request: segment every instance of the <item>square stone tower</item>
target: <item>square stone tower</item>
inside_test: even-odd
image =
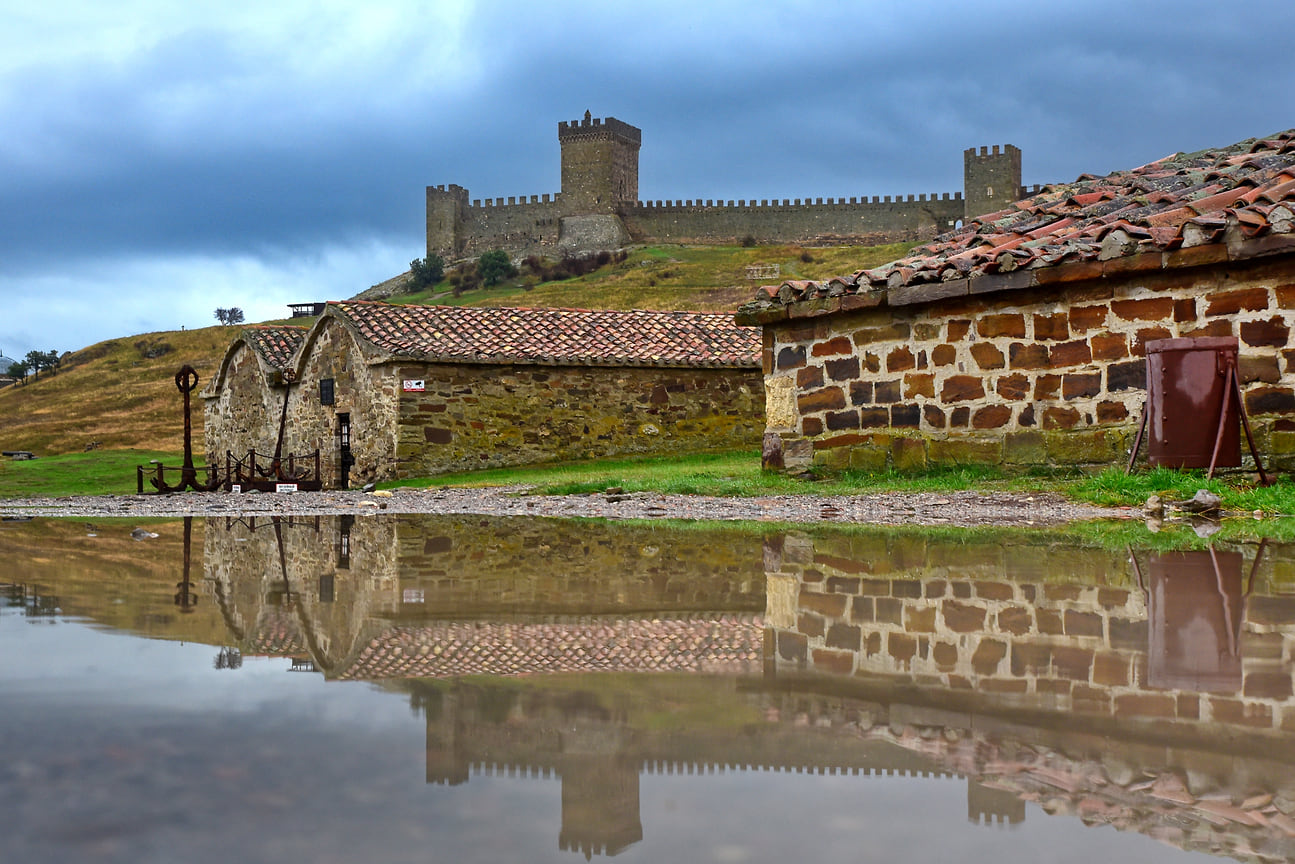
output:
[[[561,149],[561,208],[563,215],[614,214],[620,202],[635,202],[638,198],[638,162],[641,143],[641,129],[613,118],[592,118],[587,110],[583,121],[562,122],[558,123],[558,136]]]
[[[964,151],[964,183],[965,217],[969,219],[1003,209],[1021,198],[1021,150],[1009,144],[1004,146],[994,145],[991,152],[988,147],[970,148]]]

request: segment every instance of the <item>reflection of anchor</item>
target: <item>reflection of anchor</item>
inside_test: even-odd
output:
[[[191,565],[191,545],[192,517],[187,515],[184,519],[183,570],[182,582],[177,583],[177,592],[174,596],[174,604],[179,607],[182,613],[192,613],[198,601],[197,595],[192,591],[190,575]]]
[[[190,394],[197,386],[199,379],[198,373],[190,365],[185,365],[176,374],[174,379],[177,387],[183,395],[184,409],[184,457],[180,482],[173,486],[165,483],[159,466],[158,476],[149,481],[160,492],[168,493],[182,491],[187,488],[200,492],[213,491],[219,484],[218,477],[212,478],[213,472],[208,468],[208,482],[199,483],[193,463],[191,435]]]

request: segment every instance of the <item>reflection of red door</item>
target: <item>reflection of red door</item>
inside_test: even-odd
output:
[[[1212,692],[1238,692],[1243,684],[1239,640],[1244,610],[1242,583],[1243,554],[1208,550],[1164,553],[1152,556],[1149,567],[1148,606],[1149,628],[1149,684],[1154,687]]]

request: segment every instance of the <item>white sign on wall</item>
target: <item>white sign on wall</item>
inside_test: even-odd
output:
[[[403,379],[403,392],[425,392],[425,380],[419,379]]]
[[[294,493],[298,491],[298,484],[294,483],[276,483],[276,492],[283,493]]]

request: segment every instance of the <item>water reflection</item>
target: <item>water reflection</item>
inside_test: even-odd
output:
[[[1259,547],[1150,554],[1144,585],[1138,555],[997,544],[937,544],[878,538],[854,542],[817,543],[807,538],[781,538],[767,553],[770,639],[779,688],[812,718],[861,730],[864,738],[887,741],[927,756],[969,778],[969,816],[982,815],[980,789],[1009,793],[1018,802],[1038,802],[1046,812],[1075,814],[1087,824],[1110,824],[1189,849],[1248,858],[1284,860],[1295,854],[1290,806],[1295,803],[1295,720],[1290,661],[1295,633],[1295,597],[1286,595],[1274,577],[1289,570],[1290,549],[1277,549],[1265,568]],[[1010,823],[1024,818],[1007,797],[990,809]]]
[[[1040,841],[1053,850],[1070,825],[1114,825],[1123,848],[1139,834],[1188,850],[1260,862],[1295,859],[1295,713],[1290,669],[1295,639],[1295,549],[1221,544],[1190,553],[1082,548],[1043,534],[925,536],[911,532],[788,533],[471,517],[339,518],[211,519],[164,527],[144,545],[80,523],[43,523],[0,531],[0,604],[32,621],[81,616],[105,627],[210,645],[206,667],[230,688],[272,657],[297,680],[327,680],[325,700],[344,700],[344,681],[367,681],[405,700],[418,716],[423,760],[418,780],[474,811],[498,799],[498,782],[560,786],[549,849],[564,855],[679,855],[687,815],[657,807],[657,783],[696,778],[742,778],[740,803],[724,797],[698,806],[748,811],[736,857],[760,858],[787,835],[796,854],[825,840],[814,819],[859,826],[859,839],[885,858],[942,847],[969,860],[1014,860]],[[875,786],[850,785],[846,794],[871,803],[849,817],[820,802],[801,825],[786,825],[786,783],[812,774],[839,800],[838,778],[889,783],[922,777],[923,806],[867,797]],[[963,810],[930,832],[937,796],[958,783]],[[1081,832],[1060,844],[1081,861],[1109,842],[1101,832]],[[378,795],[380,819],[407,825],[393,801]],[[462,821],[441,823],[435,843],[453,843]],[[294,776],[276,782],[308,791],[320,781]],[[901,844],[884,839],[899,824],[912,831]],[[986,846],[984,826],[1013,829]],[[508,853],[533,859],[542,851],[523,843]]]

